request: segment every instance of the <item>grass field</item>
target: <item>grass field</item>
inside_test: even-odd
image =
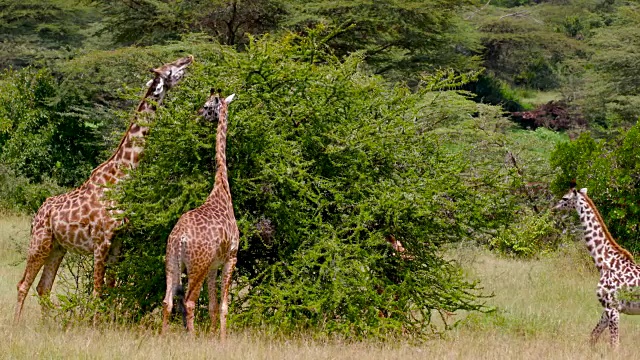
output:
[[[460,324],[442,338],[425,341],[417,346],[395,338],[383,343],[369,342],[316,341],[301,337],[275,340],[259,334],[235,333],[224,346],[207,334],[189,337],[178,331],[166,337],[157,336],[156,329],[78,326],[63,330],[60,326],[42,321],[39,305],[33,295],[27,299],[22,321],[17,327],[12,325],[17,283],[25,265],[18,247],[24,249],[28,241],[29,218],[0,215],[0,359],[56,359],[79,358],[104,359],[198,359],[213,358],[236,359],[618,359],[638,359],[640,354],[634,340],[640,336],[640,316],[621,316],[621,347],[614,353],[606,343],[609,335],[606,331],[597,347],[591,348],[587,342],[590,331],[599,319],[601,310],[594,293],[597,275],[582,245],[570,246],[541,260],[521,261],[497,257],[482,249],[462,247],[450,251],[449,256],[461,262],[471,278],[481,280],[486,292],[496,294],[486,302],[498,308],[493,314],[459,314]],[[35,285],[30,292],[35,294]]]

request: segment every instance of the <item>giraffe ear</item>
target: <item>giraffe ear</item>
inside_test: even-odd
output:
[[[229,104],[229,103],[233,101],[235,97],[235,94],[233,94],[231,95],[226,98],[225,99],[225,103]]]
[[[581,190],[580,188],[580,193],[586,195],[587,193],[587,188],[582,188]]]
[[[154,80],[153,79],[149,80],[146,84],[146,87],[150,87],[152,84]]]

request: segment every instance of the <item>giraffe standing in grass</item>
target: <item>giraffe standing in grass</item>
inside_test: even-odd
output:
[[[166,333],[173,304],[173,296],[182,292],[181,279],[182,269],[186,268],[188,282],[186,295],[182,301],[183,318],[188,332],[192,333],[194,329],[194,308],[206,277],[209,299],[209,311],[213,331],[219,316],[220,324],[220,338],[224,341],[226,337],[226,322],[228,310],[228,296],[233,270],[236,263],[239,243],[239,231],[235,219],[227,173],[226,158],[227,106],[234,99],[234,94],[222,100],[212,88],[210,96],[199,113],[207,120],[218,123],[216,141],[216,170],[214,188],[203,205],[182,215],[169,235],[166,256],[166,295],[163,302],[163,322],[162,333]],[[221,288],[221,303],[218,309],[217,287],[216,282],[218,270],[222,265]]]
[[[42,275],[37,286],[38,295],[46,297],[50,292],[57,272],[65,253],[69,250],[94,254],[93,295],[98,296],[104,281],[106,263],[115,261],[117,254],[116,246],[111,247],[114,230],[122,223],[113,216],[119,211],[112,209],[116,204],[103,198],[106,185],[116,184],[126,176],[126,170],[134,168],[138,165],[149,128],[137,123],[140,114],[145,122],[155,113],[156,105],[161,103],[167,91],[176,85],[182,78],[186,69],[193,61],[193,56],[187,56],[152,70],[156,77],[147,83],[148,89],[138,106],[136,114],[114,154],[106,161],[93,170],[88,180],[79,187],[67,193],[48,198],[41,206],[32,221],[31,236],[25,271],[17,286],[18,293],[14,321],[18,322],[21,314],[25,298],[39,270],[43,267]],[[113,285],[111,278],[108,285]]]
[[[591,333],[591,343],[595,344],[605,328],[609,328],[611,345],[615,346],[619,345],[619,323],[620,313],[635,315],[640,314],[640,299],[621,299],[619,295],[636,290],[640,290],[640,267],[634,261],[632,255],[615,241],[609,232],[599,212],[593,202],[587,195],[587,189],[576,190],[574,183],[571,188],[553,209],[576,209],[584,230],[584,236],[588,251],[592,257],[600,274],[600,278],[597,288],[597,296],[604,309],[600,320]]]

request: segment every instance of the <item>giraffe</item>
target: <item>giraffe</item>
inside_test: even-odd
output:
[[[634,315],[640,314],[640,302],[627,299],[620,299],[620,292],[626,292],[631,291],[636,287],[640,286],[640,266],[636,264],[631,254],[617,243],[610,234],[600,214],[592,200],[588,197],[586,188],[576,190],[574,182],[569,190],[554,208],[559,210],[576,209],[584,230],[584,236],[587,248],[595,263],[600,275],[596,293],[599,301],[603,305],[604,310],[598,323],[591,333],[590,341],[593,346],[607,326],[610,332],[610,345],[619,346],[619,313]]]
[[[213,88],[204,106],[199,112],[207,121],[218,122],[216,140],[216,171],[213,189],[203,205],[182,215],[169,235],[166,254],[166,295],[163,301],[163,317],[162,334],[166,333],[173,304],[173,295],[182,293],[181,278],[182,270],[186,268],[188,283],[186,295],[178,305],[182,308],[187,332],[194,333],[194,312],[195,306],[206,276],[209,299],[209,310],[213,332],[219,315],[220,327],[220,337],[223,342],[226,337],[226,322],[228,310],[228,296],[233,270],[237,261],[237,254],[239,243],[239,232],[235,218],[227,175],[226,157],[227,107],[236,94],[231,95],[223,101]],[[221,303],[218,309],[217,287],[216,282],[218,270],[222,265],[221,288]]]
[[[19,321],[25,298],[39,270],[44,267],[36,290],[41,297],[48,297],[61,261],[68,250],[94,254],[93,296],[98,296],[104,281],[106,262],[114,262],[118,251],[117,246],[111,247],[114,231],[122,222],[114,217],[119,211],[113,209],[115,203],[103,199],[106,185],[116,184],[126,176],[126,170],[137,167],[143,149],[144,139],[150,129],[136,122],[141,115],[147,122],[150,116],[155,113],[156,105],[161,103],[167,91],[176,85],[182,78],[186,69],[193,61],[193,56],[188,56],[151,70],[156,76],[146,84],[148,88],[138,107],[134,117],[114,154],[91,172],[89,179],[79,187],[69,192],[46,199],[37,212],[32,222],[31,235],[25,271],[17,286],[18,293],[14,319],[15,324]],[[110,278],[109,285],[113,285]]]

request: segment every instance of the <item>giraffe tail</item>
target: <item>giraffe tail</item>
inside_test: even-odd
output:
[[[181,284],[176,287],[175,295],[176,293],[177,305],[178,311],[182,314],[183,323],[186,329],[187,324],[186,311],[184,300],[185,295],[184,288]]]

